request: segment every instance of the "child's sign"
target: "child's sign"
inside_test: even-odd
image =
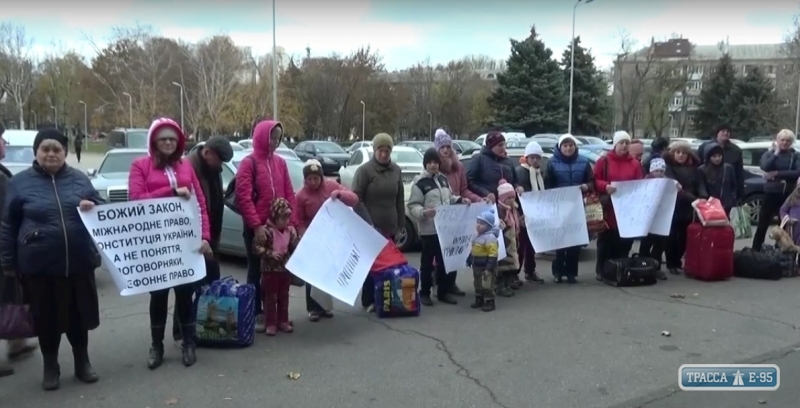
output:
[[[496,215],[495,220],[495,226],[499,229],[499,220],[496,205],[481,202],[470,204],[445,205],[437,207],[434,222],[440,245],[446,271],[455,271],[466,267],[472,241],[477,236],[476,225],[478,215],[487,210],[493,209]],[[500,234],[499,254],[498,259],[504,259],[507,255],[502,234]]]
[[[589,239],[584,204],[580,188],[576,186],[523,193],[520,197],[520,202],[525,215],[526,229],[531,243],[536,252],[544,252],[589,244]]]

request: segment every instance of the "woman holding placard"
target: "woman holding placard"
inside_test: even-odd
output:
[[[27,299],[44,361],[44,369],[42,385],[44,390],[54,390],[60,387],[60,370],[58,355],[62,334],[66,334],[74,354],[74,372],[77,379],[85,383],[93,383],[99,380],[89,361],[88,350],[89,331],[98,327],[100,321],[98,297],[94,272],[100,264],[99,254],[77,211],[87,211],[103,201],[84,173],[66,164],[68,138],[56,129],[45,129],[38,132],[34,140],[35,161],[31,167],[9,179],[0,239],[3,243],[0,255],[3,273],[10,277],[19,277],[23,287],[23,293]]]
[[[610,197],[617,191],[612,183],[617,182],[639,180],[643,178],[643,172],[641,164],[630,154],[628,149],[632,138],[626,131],[617,131],[613,137],[613,149],[607,153],[596,162],[594,169],[595,188],[600,197],[603,208],[604,218],[609,229],[598,234],[597,244],[596,279],[602,281],[603,266],[606,260],[618,258],[624,258],[628,256],[633,244],[633,240],[621,238],[617,226],[616,219]]]
[[[210,228],[205,198],[193,167],[189,161],[182,159],[186,138],[179,125],[171,119],[163,118],[153,121],[148,132],[149,148],[149,155],[135,160],[131,167],[128,183],[130,201],[172,197],[181,197],[188,200],[192,195],[196,196],[200,209],[202,232],[202,253],[210,256]],[[188,284],[174,287],[175,297],[175,310],[173,318],[178,319],[182,334],[182,358],[184,366],[191,366],[196,362],[195,349],[195,325],[192,300],[195,285]],[[158,368],[163,363],[164,351],[163,343],[169,303],[169,288],[151,292],[149,312],[152,343],[147,364],[150,369]]]
[[[674,275],[681,274],[682,258],[686,251],[687,235],[687,229],[693,218],[694,214],[692,203],[699,198],[709,198],[705,186],[701,181],[704,176],[699,170],[700,160],[692,151],[691,146],[686,142],[678,141],[672,143],[664,157],[666,165],[665,177],[675,180],[681,188],[678,192],[670,233],[665,250],[666,265],[669,272]]]
[[[591,165],[588,159],[578,154],[577,143],[576,139],[570,134],[565,134],[560,137],[552,158],[548,161],[544,184],[547,189],[570,187],[578,186],[582,192],[586,193],[594,189],[594,178]],[[565,277],[569,284],[577,283],[576,278],[579,267],[579,258],[580,246],[556,249],[556,256],[552,266],[552,272],[556,283],[561,283]]]

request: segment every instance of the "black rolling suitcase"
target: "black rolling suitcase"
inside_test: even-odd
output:
[[[602,277],[605,283],[617,287],[625,287],[651,285],[657,283],[656,273],[660,267],[659,262],[651,258],[634,255],[632,257],[607,260],[604,264]]]

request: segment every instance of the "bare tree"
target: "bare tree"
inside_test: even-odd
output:
[[[451,133],[458,134],[466,129],[468,125],[472,101],[468,92],[468,88],[477,76],[468,64],[462,61],[452,61],[445,66],[438,66],[436,70],[440,80],[435,84],[433,94],[436,117],[442,126],[446,126]]]
[[[468,69],[473,70],[505,70],[505,61],[501,60],[493,59],[486,55],[479,55],[469,55],[463,58],[461,62],[465,64]]]
[[[430,127],[432,120],[432,116],[435,112],[434,105],[434,85],[437,79],[437,71],[430,65],[429,60],[416,64],[416,65],[408,70],[408,82],[405,87],[408,93],[409,103],[407,115],[412,119],[408,125],[411,133],[415,135],[426,135],[430,137]]]
[[[25,129],[24,108],[33,90],[33,75],[34,65],[30,56],[32,41],[26,37],[25,27],[3,22],[0,26],[0,86],[5,94],[14,101],[19,117],[19,129]]]
[[[198,44],[193,53],[193,62],[195,73],[197,77],[198,94],[204,109],[212,135],[218,134],[223,111],[228,105],[236,85],[245,78],[248,72],[245,68],[243,51],[238,48],[228,36],[215,36]]]
[[[687,104],[687,85],[689,77],[689,67],[684,60],[666,63],[655,70],[652,77],[646,84],[644,98],[646,118],[645,127],[648,133],[656,137],[664,136],[665,130],[675,125],[675,116],[670,114],[670,108],[677,92],[681,95],[681,109],[686,110]],[[683,135],[686,123],[684,111],[678,119],[679,134]]]

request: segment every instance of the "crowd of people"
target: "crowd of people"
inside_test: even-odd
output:
[[[598,195],[607,227],[597,237],[596,276],[600,281],[604,261],[630,256],[634,240],[620,237],[610,197],[616,193],[615,182],[665,177],[675,180],[677,198],[670,235],[641,237],[640,254],[659,260],[666,256],[665,271],[680,275],[687,228],[694,214],[691,204],[697,198],[718,197],[728,211],[743,199],[743,167],[741,150],[730,142],[730,127],[721,126],[715,136],[694,153],[688,144],[656,137],[650,154],[643,158],[643,146],[624,131],[614,133],[613,148],[593,165],[577,151],[578,141],[568,133],[559,138],[554,155],[544,164],[542,147],[534,141],[526,145],[523,163],[519,166],[508,157],[502,132],[490,132],[482,149],[465,168],[454,151],[452,138],[442,129],[435,133],[434,147],[423,154],[424,171],[413,180],[407,203],[401,169],[391,158],[395,140],[384,132],[373,137],[373,157],[356,171],[351,190],[323,176],[321,163],[311,159],[303,165],[304,186],[294,192],[285,160],[275,153],[284,136],[280,122],[265,120],[253,125],[253,153],[240,163],[235,180],[235,202],[244,224],[243,240],[247,253],[247,282],[257,288],[255,331],[271,336],[295,330],[288,313],[290,286],[294,278],[285,265],[325,200],[341,200],[384,237],[392,240],[403,228],[407,211],[417,224],[422,244],[419,297],[424,306],[434,306],[433,290],[439,303],[455,305],[467,293],[456,284],[457,271],[446,270],[435,226],[437,207],[486,201],[497,205],[497,213],[488,210],[475,219],[477,235],[472,244],[469,262],[473,272],[474,300],[470,307],[489,312],[496,308],[496,297],[511,297],[526,282],[541,284],[543,271],[537,264],[517,196],[526,192],[577,186],[583,193]],[[4,303],[19,295],[29,304],[44,363],[42,388],[55,391],[60,386],[59,343],[65,333],[74,353],[74,375],[87,384],[99,380],[88,358],[88,332],[100,326],[99,305],[94,270],[100,265],[99,254],[78,213],[105,204],[85,174],[67,164],[68,138],[54,128],[39,131],[33,146],[36,158],[31,168],[12,177],[7,171],[0,172],[0,192],[4,197],[0,253]],[[195,315],[192,304],[195,287],[220,278],[220,269],[216,254],[221,232],[225,198],[220,175],[222,164],[234,156],[227,138],[215,137],[187,157],[182,154],[187,138],[175,120],[159,119],[152,123],[148,134],[150,154],[135,161],[129,172],[129,196],[132,201],[168,197],[198,198],[202,228],[202,252],[206,261],[207,276],[202,282],[174,287],[173,339],[181,345],[182,364],[190,366],[196,362]],[[770,218],[795,207],[780,208],[784,202],[797,203],[796,183],[800,172],[800,158],[792,147],[796,136],[788,129],[777,133],[775,147],[760,160],[768,183],[753,246],[761,246]],[[169,288],[150,293],[151,343],[146,366],[154,370],[164,363]],[[549,271],[556,283],[577,283],[579,247],[557,249]],[[305,284],[308,319],[313,322],[334,317],[332,312],[311,299],[312,288]],[[13,359],[30,354],[37,348],[23,339],[8,341],[8,358]],[[375,284],[368,276],[362,287],[361,306],[374,312]],[[14,372],[7,362],[0,367],[0,377]],[[507,256],[498,260],[500,236]],[[657,277],[668,279],[662,269]]]

